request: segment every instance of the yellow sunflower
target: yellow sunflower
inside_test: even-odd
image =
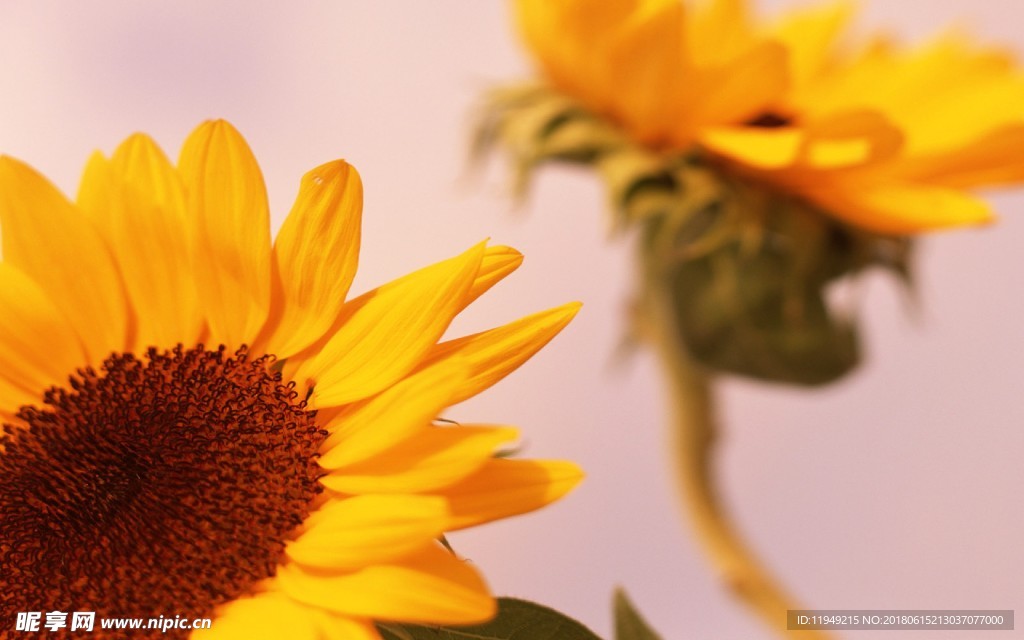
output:
[[[757,24],[743,0],[709,0],[698,4],[672,0],[516,0],[519,20],[525,38],[552,84],[593,113],[610,120],[633,140],[652,148],[696,153],[786,194],[795,195],[848,224],[879,234],[906,234],[990,220],[991,208],[971,191],[979,188],[1024,182],[1024,75],[1007,52],[977,45],[962,34],[949,34],[913,50],[902,49],[881,38],[859,48],[839,45],[852,12],[848,2],[798,10],[771,24]]]
[[[477,571],[438,542],[444,533],[539,508],[563,496],[582,478],[577,466],[567,462],[516,460],[494,455],[517,437],[513,427],[437,423],[441,411],[488,388],[528,359],[569,322],[579,305],[566,304],[475,335],[440,341],[454,316],[520,264],[522,255],[507,247],[481,245],[346,301],[357,265],[363,187],[356,171],[342,160],[324,164],[305,175],[293,209],[272,244],[264,181],[249,147],[232,126],[222,121],[202,124],[185,142],[177,167],[144,135],[132,135],[109,157],[91,158],[74,204],[27,164],[0,158],[0,218],[3,255],[0,277],[0,411],[5,424],[0,451],[0,608],[5,638],[19,612],[94,611],[98,617],[213,617],[212,629],[192,633],[205,638],[378,639],[374,621],[456,624],[486,621],[495,611],[495,602]],[[111,638],[126,632],[101,629],[97,621],[94,636]],[[185,637],[191,630],[171,629],[167,637]]]

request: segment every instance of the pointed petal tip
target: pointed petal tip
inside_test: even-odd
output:
[[[488,255],[497,258],[502,258],[511,261],[516,260],[520,262],[525,258],[522,253],[513,247],[506,245],[492,245],[488,247]]]
[[[587,474],[577,463],[566,460],[542,460],[524,459],[523,463],[533,463],[543,470],[543,476],[548,488],[548,499],[544,504],[550,504],[559,500],[574,490],[583,482]]]
[[[486,238],[473,245],[463,253],[460,257],[467,260],[471,260],[477,264],[477,269],[478,269],[488,251],[487,245],[491,238]]]
[[[142,132],[134,132],[123,140],[114,151],[112,158],[130,158],[147,155],[155,155],[164,156],[163,152],[155,141],[149,134]]]
[[[358,180],[361,182],[361,178],[356,168],[350,163],[344,159],[339,158],[324,163],[307,172],[304,177],[311,180],[330,180],[339,177]]]
[[[227,119],[221,118],[212,118],[207,120],[200,124],[200,128],[201,127],[207,126],[215,128],[221,128],[236,129]]]
[[[229,138],[244,139],[240,132],[228,121],[224,119],[208,119],[199,124],[189,135],[186,139],[184,147],[188,147],[190,142],[201,139],[209,139],[221,136],[228,136]]]
[[[564,460],[552,460],[546,462],[551,473],[550,477],[554,480],[566,483],[571,483],[573,487],[579,484],[586,476],[586,472],[577,463]]]
[[[568,303],[567,303],[561,307],[574,316],[582,309],[583,305],[583,301],[573,301]]]
[[[559,332],[572,321],[583,307],[582,301],[573,301],[550,309],[546,312],[541,312],[541,314],[546,313],[557,320],[552,324],[559,325],[555,333]]]

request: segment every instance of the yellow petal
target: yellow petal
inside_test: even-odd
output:
[[[467,307],[480,296],[518,268],[523,262],[523,255],[513,248],[500,245],[487,247],[482,260],[478,272],[464,300],[463,308]]]
[[[285,565],[279,569],[277,580],[284,592],[296,600],[341,614],[376,619],[443,625],[452,624],[471,624],[486,621],[496,613],[496,605],[485,584],[472,567],[437,545],[432,545],[400,562],[371,566],[356,572],[344,574],[317,573],[294,564]]]
[[[714,153],[731,159],[751,168],[761,170],[777,170],[792,166],[797,160],[804,141],[804,134],[800,129],[790,128],[766,129],[747,127],[714,127],[702,132],[700,141],[703,146]]]
[[[710,69],[701,74],[700,91],[692,95],[693,102],[688,108],[694,121],[703,124],[722,124],[746,121],[766,111],[783,95],[788,83],[787,61],[785,48],[778,43],[766,42],[758,45],[721,68]]]
[[[948,152],[920,158],[908,159],[899,166],[900,175],[930,183],[952,188],[967,189],[1021,183],[1024,179],[1024,123],[1004,127],[989,134],[980,139],[953,152]]]
[[[267,592],[252,596],[243,596],[220,607],[212,621],[210,629],[192,631],[189,637],[195,640],[280,640],[286,637],[290,640],[320,640],[317,624],[309,608],[291,599],[279,592]]]
[[[583,479],[584,474],[576,464],[560,461],[547,461],[494,459],[489,461],[476,473],[466,478],[461,482],[444,490],[441,495],[448,499],[453,518],[445,530],[460,529],[532,511],[554,502],[569,492]]]
[[[466,364],[452,360],[426,368],[406,378],[372,398],[345,411],[327,423],[326,428],[330,434],[320,449],[322,453],[319,464],[326,469],[333,469],[364,460],[398,444],[422,430],[450,404],[455,391],[462,386],[467,376]]]
[[[460,309],[478,270],[485,250],[482,243],[461,255],[410,274],[376,290],[370,296],[357,299],[349,303],[347,316],[340,328],[317,353],[301,363],[292,378],[300,383],[314,383],[314,401],[319,408],[344,404],[370,396],[389,386],[413,369],[428,349],[436,343]]]
[[[637,8],[638,0],[603,0],[599,2],[584,0],[566,0],[558,2],[547,0],[518,0],[516,4],[518,21],[525,39],[555,83],[565,89],[574,93],[587,104],[602,105],[616,88],[610,85],[603,65],[606,43]]]
[[[491,459],[500,445],[515,440],[518,436],[517,429],[476,426],[459,426],[455,427],[431,427],[390,449],[373,459],[330,471],[320,480],[323,485],[340,493],[351,494],[374,493],[408,493],[436,491],[457,482],[479,469]]]
[[[959,190],[923,185],[898,184],[860,185],[855,183],[841,187],[835,185],[815,190],[812,197],[828,211],[852,224],[880,233],[895,234],[910,234],[951,227],[983,224],[991,221],[994,217],[990,208],[983,200]]]
[[[701,133],[701,144],[714,153],[731,159],[746,167],[763,171],[775,171],[797,167],[806,170],[826,170],[843,169],[881,162],[893,158],[901,151],[904,139],[902,132],[880,113],[868,110],[855,110],[831,114],[825,118],[802,126],[771,129],[751,127],[712,127]],[[811,182],[820,182],[810,177]]]
[[[110,225],[110,220],[120,213],[122,207],[120,203],[111,203],[112,192],[110,161],[101,152],[96,151],[88,159],[79,187],[76,204],[81,213],[90,219],[98,229],[105,233]],[[114,244],[112,240],[108,239],[108,244]]]
[[[179,343],[188,345],[197,343],[203,322],[192,272],[192,256],[190,232],[180,211],[171,203],[160,204],[161,199],[175,199],[173,195],[144,192],[136,187],[145,185],[152,167],[166,161],[155,147],[137,141],[115,161],[108,161],[97,153],[91,158],[79,191],[78,204],[82,211],[93,220],[106,236],[122,277],[134,314],[131,349],[142,350],[148,347],[170,348]],[[129,154],[144,167],[130,167],[124,156]],[[164,185],[158,189],[172,192],[174,188]],[[154,158],[148,154],[160,154]]]
[[[581,307],[581,303],[569,303],[562,306],[528,316],[503,326],[476,334],[444,342],[435,346],[425,358],[426,365],[455,358],[469,370],[469,374],[451,398],[449,404],[454,404],[477,394],[494,384],[522,365],[559,333],[573,318]]]
[[[3,156],[0,160],[0,226],[4,259],[35,281],[45,292],[80,337],[90,363],[97,364],[111,353],[125,349],[128,329],[128,311],[121,282],[106,245],[93,225],[45,178],[23,163]]]
[[[617,32],[609,47],[607,71],[610,83],[620,88],[611,98],[611,110],[624,120],[643,142],[659,142],[670,122],[676,122],[676,128],[683,128],[689,120],[686,112],[678,109],[689,89],[687,85],[691,77],[685,53],[684,12],[683,4],[675,0],[657,0],[642,3]]]
[[[842,169],[880,163],[894,158],[902,151],[905,140],[904,133],[882,114],[871,110],[853,110],[836,113],[807,125],[807,134],[801,153],[801,162],[815,169]]]
[[[707,0],[694,6],[688,17],[687,27],[688,52],[697,66],[719,66],[738,56],[752,45],[754,35],[750,22],[750,13],[746,0]]]
[[[0,378],[0,419],[5,423],[9,423],[13,424],[17,422],[15,415],[22,406],[37,404],[40,398],[37,394],[30,393],[3,378]]]
[[[0,262],[0,375],[1,379],[22,391],[36,402],[40,400],[44,391],[53,385],[66,385],[69,375],[86,363],[85,355],[76,336],[51,300],[38,285],[8,262]],[[24,396],[19,394],[18,399],[24,402]]]
[[[772,29],[773,34],[787,47],[794,82],[801,85],[807,83],[830,62],[833,48],[839,35],[849,23],[854,14],[855,4],[850,0],[842,0],[820,6],[802,7],[794,10],[787,15]]]
[[[187,217],[187,210],[185,189],[181,176],[167,157],[151,137],[138,133],[126,139],[115,151],[111,159],[115,172],[122,181],[151,200],[154,205],[166,211],[187,230],[186,235],[190,237],[194,234],[194,222]]]
[[[458,312],[463,310],[492,287],[520,266],[522,262],[522,254],[509,247],[497,245],[486,248],[477,273],[468,291],[460,302]],[[363,294],[346,304],[325,336],[285,362],[283,372],[286,378],[295,379],[296,372],[307,359],[315,358],[329,339],[351,316],[354,312],[379,294],[379,288]]]
[[[207,316],[211,342],[235,349],[255,338],[267,317],[270,303],[270,256],[269,213],[263,177],[249,147],[239,133],[224,120],[202,124],[186,141],[181,152],[179,167],[188,195],[188,210],[198,226],[196,266],[198,291]]]
[[[286,553],[290,559],[307,567],[338,570],[353,570],[372,565],[396,561],[425,547],[442,535],[448,519],[447,504],[442,498],[430,496],[395,495],[366,495],[327,502],[306,524],[309,528],[286,547]]]
[[[280,297],[274,302],[275,312],[279,314],[265,350],[281,358],[291,356],[324,336],[337,318],[357,269],[363,196],[362,184],[357,170],[341,160],[325,164],[307,173],[302,179],[298,196],[291,212],[278,233],[274,248],[274,254]]]

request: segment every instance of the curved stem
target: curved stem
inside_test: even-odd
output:
[[[656,265],[649,265],[645,273],[644,319],[647,331],[662,363],[672,404],[678,475],[685,509],[689,514],[701,544],[725,583],[740,600],[780,637],[808,640],[824,640],[833,636],[823,631],[787,631],[787,610],[801,609],[761,565],[736,531],[720,501],[715,483],[714,462],[716,427],[710,376],[692,362],[682,341],[676,321],[670,281]]]

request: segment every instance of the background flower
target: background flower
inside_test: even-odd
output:
[[[791,10],[772,21],[755,18],[747,0],[609,0],[516,0],[521,34],[552,86],[623,129],[630,139],[651,147],[687,152],[697,146],[741,173],[808,200],[846,223],[874,232],[900,234],[986,222],[993,216],[989,206],[969,190],[1024,182],[1024,109],[1024,73],[1010,52],[977,43],[962,33],[948,33],[911,49],[879,36],[865,43],[855,41],[847,28],[854,12],[850,2],[829,3]]]
[[[756,638],[761,629],[712,584],[702,557],[680,553],[683,531],[664,461],[648,459],[662,442],[662,420],[660,385],[652,359],[644,355],[618,373],[608,361],[621,336],[631,253],[626,243],[612,248],[593,214],[606,204],[599,181],[569,169],[552,169],[536,182],[528,217],[505,217],[504,172],[496,169],[487,189],[460,189],[466,115],[482,89],[497,81],[527,76],[530,70],[502,3],[305,4],[253,11],[249,3],[182,2],[166,5],[103,1],[84,6],[13,5],[0,21],[0,148],[41,168],[65,190],[73,193],[85,157],[102,141],[119,141],[127,130],[145,129],[161,140],[181,140],[198,121],[215,114],[231,119],[246,134],[266,172],[276,230],[292,202],[296,176],[342,151],[370,184],[402,185],[368,192],[362,263],[353,290],[363,290],[491,236],[524,252],[527,262],[498,296],[480,300],[457,321],[452,334],[491,327],[522,312],[583,298],[588,311],[530,363],[530,375],[513,376],[463,408],[468,415],[500,417],[529,427],[528,454],[533,457],[573,456],[588,472],[588,480],[571,499],[535,518],[527,517],[452,537],[459,549],[484,567],[494,590],[528,595],[583,619],[600,633],[608,630],[609,585],[623,583],[655,628],[667,637],[684,628],[694,637]],[[928,239],[919,285],[929,307],[921,321],[906,320],[905,303],[889,282],[870,281],[863,292],[874,356],[859,375],[821,394],[782,393],[739,382],[728,383],[724,400],[730,446],[723,468],[728,498],[745,530],[753,530],[785,581],[822,600],[885,607],[912,600],[959,608],[964,602],[995,603],[1024,590],[1024,519],[1012,506],[1024,479],[1018,460],[1024,444],[1024,406],[1019,402],[1024,346],[1017,339],[1024,302],[1006,294],[1019,289],[1024,196],[992,198],[1004,215],[997,230]],[[899,38],[923,38],[964,15],[984,37],[1021,46],[1019,0],[939,0],[927,2],[865,2],[864,24],[899,25]],[[759,5],[772,14],[792,3],[776,0]],[[927,639],[927,632],[898,632],[899,640]],[[611,505],[628,505],[626,516],[612,514]],[[538,546],[549,550],[544,562],[535,562]]]

